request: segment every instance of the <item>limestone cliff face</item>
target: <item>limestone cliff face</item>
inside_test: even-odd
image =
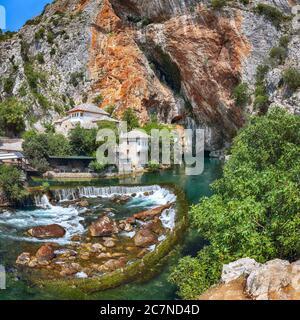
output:
[[[222,278],[220,284],[213,286],[198,298],[200,300],[299,300],[300,296],[300,284],[299,280],[300,272],[300,260],[291,263],[285,260],[275,259],[262,264],[257,263],[254,259],[247,258],[243,258],[223,266]]]
[[[262,63],[272,47],[276,46],[282,33],[266,18],[253,12],[256,1],[245,7],[238,2],[221,10],[212,10],[209,0],[57,0],[51,5],[47,6],[42,15],[26,25],[9,40],[0,42],[1,81],[0,86],[0,96],[2,100],[14,95],[29,105],[28,126],[34,125],[41,129],[43,121],[54,119],[70,104],[88,101],[92,102],[100,93],[104,99],[98,106],[116,105],[116,116],[120,117],[126,108],[133,108],[142,123],[148,122],[152,114],[157,114],[160,121],[169,123],[173,122],[189,127],[206,128],[206,150],[215,150],[223,147],[243,124],[245,115],[235,104],[232,98],[232,90],[241,80],[247,82],[250,86],[254,85],[257,66]],[[265,0],[287,13],[293,3],[287,0]],[[297,48],[299,41],[295,39],[296,47],[292,44],[289,55],[298,57]],[[13,90],[9,93],[5,82],[9,78],[13,79]],[[278,96],[276,84],[273,94]],[[279,100],[284,99],[279,95]]]

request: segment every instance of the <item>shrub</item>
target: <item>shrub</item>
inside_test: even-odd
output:
[[[109,105],[105,107],[105,111],[111,115],[112,116],[116,108],[116,106],[114,105]]]
[[[53,56],[56,54],[56,49],[54,48],[52,48],[50,52],[50,55]]]
[[[269,20],[277,27],[279,27],[282,22],[286,20],[286,18],[284,14],[278,9],[275,7],[265,4],[259,3],[254,10],[255,10],[255,12],[261,15],[263,15]]]
[[[37,101],[40,106],[45,110],[47,110],[51,108],[51,105],[47,98],[42,94],[37,92],[33,92],[33,95]]]
[[[223,7],[227,4],[227,0],[212,0],[211,4],[214,9],[219,9]]]
[[[284,36],[282,36],[279,41],[279,45],[282,47],[287,48],[288,45],[290,41],[290,36],[286,35]]]
[[[248,5],[250,1],[248,0],[238,0],[244,5]]]
[[[284,83],[287,85],[289,89],[293,91],[297,90],[300,86],[300,71],[295,68],[293,68],[291,67],[284,71],[283,76]]]
[[[209,241],[209,245],[202,250],[196,258],[184,258],[175,269],[171,276],[171,280],[179,286],[179,294],[185,298],[195,297],[201,293],[220,279],[222,265],[244,257],[250,257],[262,263],[274,258],[287,259],[292,261],[299,258],[300,250],[299,230],[300,226],[299,214],[300,210],[300,182],[299,177],[300,155],[300,118],[289,114],[280,108],[274,108],[266,115],[252,118],[249,123],[234,140],[231,157],[224,167],[223,178],[213,184],[213,189],[215,193],[212,197],[202,199],[200,203],[192,207],[191,212],[192,223],[200,235]]]
[[[11,136],[15,136],[20,134],[25,128],[25,121],[24,123],[25,113],[26,109],[21,102],[20,102],[15,98],[9,98],[0,104],[0,126],[1,130],[5,132],[7,135]]]
[[[76,87],[80,84],[78,83],[84,79],[84,73],[82,72],[75,72],[71,74],[70,79],[70,83],[75,87]]]
[[[241,106],[241,107],[245,106],[248,102],[250,98],[248,86],[246,83],[241,83],[233,89],[233,96],[235,100],[237,106]]]
[[[16,33],[17,32],[12,32],[8,31],[4,33],[3,33],[0,28],[0,42],[3,41],[5,41],[11,39]]]
[[[50,30],[47,34],[47,39],[48,43],[52,45],[54,42],[55,36],[53,32],[51,31]]]
[[[18,169],[16,167],[5,165],[1,165],[0,168],[0,188],[4,194],[5,197],[10,203],[15,205],[21,202],[27,195],[28,194],[25,189],[24,186],[22,179],[22,172]]]
[[[256,74],[256,82],[259,83],[260,83],[264,82],[265,78],[265,77],[269,71],[270,67],[267,65],[260,65],[257,67]]]
[[[25,25],[29,26],[33,26],[37,25],[41,22],[42,18],[42,16],[39,16],[33,19],[28,20],[25,24]]]
[[[100,173],[107,168],[108,165],[107,164],[103,164],[101,163],[96,160],[90,163],[89,168],[90,169],[97,173]]]
[[[37,63],[44,64],[45,63],[44,56],[42,53],[38,53],[36,57],[37,61],[39,62]]]
[[[139,126],[139,122],[137,117],[133,109],[129,108],[128,109],[127,108],[123,114],[122,119],[122,120],[126,122],[127,122],[127,126],[129,131],[133,130],[134,128],[138,128]]]
[[[11,95],[14,87],[14,81],[12,77],[11,77],[4,79],[4,83],[3,86],[4,90],[7,94]]]
[[[268,96],[266,95],[259,95],[255,97],[254,104],[254,108],[263,112],[264,111],[265,111],[268,106],[269,102]]]
[[[277,61],[279,64],[283,64],[287,56],[287,50],[283,47],[275,47],[271,49],[269,54],[271,58],[277,60]]]
[[[100,93],[99,95],[98,95],[93,99],[93,103],[99,105],[102,103],[104,98],[103,97]]]
[[[160,169],[160,164],[155,161],[150,161],[148,164],[148,170],[151,172],[158,172]]]
[[[39,76],[39,75],[34,69],[33,65],[30,63],[26,63],[24,67],[25,77],[26,75],[27,80],[29,85],[32,90],[36,90],[38,86]]]
[[[62,135],[53,133],[41,134],[34,131],[29,131],[23,136],[24,140],[23,145],[24,154],[34,168],[43,173],[49,169],[49,164],[47,160],[47,156],[67,156],[71,154],[70,146],[67,139]]]
[[[43,39],[45,34],[45,30],[44,28],[40,28],[35,34],[35,40],[39,41],[39,40]]]

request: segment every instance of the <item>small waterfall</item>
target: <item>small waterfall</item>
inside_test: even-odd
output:
[[[68,201],[72,201],[81,198],[92,198],[103,197],[107,198],[116,195],[121,195],[142,194],[146,192],[153,192],[160,191],[162,188],[157,185],[152,186],[136,186],[132,187],[122,186],[98,187],[81,187],[69,189],[61,189],[53,191],[55,199],[56,199],[60,202]]]
[[[39,194],[37,195],[35,195],[34,200],[35,198],[35,203],[36,207],[44,208],[45,209],[49,209],[53,208],[53,207],[49,201],[49,200],[46,194],[41,195]]]

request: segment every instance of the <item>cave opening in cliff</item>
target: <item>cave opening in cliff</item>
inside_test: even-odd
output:
[[[156,46],[151,52],[148,52],[148,56],[150,65],[157,76],[160,80],[171,88],[178,96],[181,92],[181,76],[180,71],[176,63],[174,63],[168,54],[163,51],[160,47]]]

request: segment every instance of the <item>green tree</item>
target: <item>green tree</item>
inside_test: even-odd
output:
[[[24,121],[26,109],[22,103],[15,98],[9,98],[0,104],[0,128],[6,135],[11,136],[18,136],[25,128],[25,123]]]
[[[20,170],[15,167],[6,165],[1,165],[0,168],[0,188],[2,191],[5,197],[11,204],[16,205],[24,199],[27,195],[27,193],[24,187],[24,184],[22,180],[22,174]]]
[[[86,129],[82,128],[79,124],[70,132],[69,137],[69,138],[71,149],[73,154],[77,155],[86,156],[91,156],[95,155],[98,145],[96,141],[97,133],[97,129]]]
[[[67,156],[71,154],[71,149],[68,141],[63,135],[52,133],[44,134],[40,134],[34,131],[29,131],[23,136],[24,140],[23,145],[24,154],[29,161],[31,165],[39,171],[44,172],[49,169],[49,164],[47,160],[48,156]]]
[[[178,284],[180,294],[185,298],[195,297],[220,279],[222,265],[243,257],[253,258],[262,263],[270,259],[277,258],[295,260],[300,257],[300,240],[299,236],[300,222],[300,118],[289,114],[278,108],[273,108],[266,116],[252,118],[249,124],[237,137],[234,141],[231,158],[225,165],[223,178],[212,185],[215,193],[212,197],[202,199],[200,203],[192,207],[191,212],[192,223],[202,237],[209,241],[209,245],[193,260],[188,260],[192,267],[181,262],[171,276],[171,281]],[[181,279],[175,280],[179,271],[182,275]],[[190,276],[195,281],[188,281]]]
[[[128,109],[127,108],[123,114],[122,119],[122,120],[126,122],[127,122],[128,130],[130,131],[136,128],[139,128],[139,122],[137,117],[133,109],[129,108]]]

